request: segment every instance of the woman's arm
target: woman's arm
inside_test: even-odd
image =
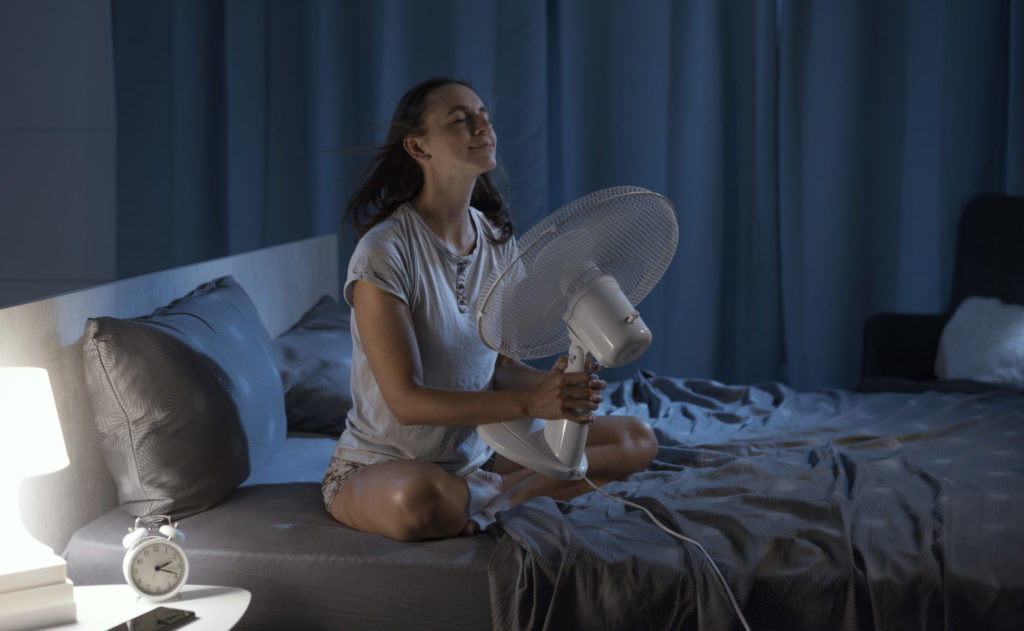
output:
[[[454,425],[477,425],[528,417],[552,420],[564,418],[581,423],[591,422],[600,399],[599,388],[591,386],[590,376],[584,373],[564,373],[568,360],[562,356],[548,372],[537,371],[539,378],[530,375],[531,385],[521,381],[515,389],[485,392],[456,391],[422,386],[422,366],[409,309],[400,299],[370,283],[356,280],[352,288],[356,325],[369,363],[385,401],[401,424]],[[584,414],[575,414],[574,409],[582,410]]]
[[[493,386],[495,390],[523,390],[531,388],[539,384],[548,373],[531,367],[518,360],[499,354],[496,361]]]

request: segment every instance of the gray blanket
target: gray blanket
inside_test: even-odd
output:
[[[702,543],[721,569],[753,629],[1022,629],[1024,620],[1024,396],[1010,392],[894,394],[854,394],[842,391],[800,393],[778,384],[730,388],[714,382],[674,379],[640,373],[631,380],[610,384],[603,412],[649,417],[662,446],[651,470],[605,486],[607,491],[647,507],[666,525]],[[701,551],[660,531],[641,510],[623,506],[592,492],[568,502],[536,499],[498,515],[499,544],[488,565],[495,629],[740,629],[721,584]]]

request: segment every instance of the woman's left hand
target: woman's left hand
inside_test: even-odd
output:
[[[604,389],[607,385],[607,383],[597,375],[602,367],[593,357],[588,357],[586,364],[586,370],[589,374],[592,388],[599,389]]]

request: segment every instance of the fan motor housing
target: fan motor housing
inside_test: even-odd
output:
[[[652,335],[638,312],[625,295],[614,277],[607,275],[601,275],[586,283],[573,300],[563,318],[569,328],[570,336],[602,365],[610,367],[619,366],[632,362],[645,352],[652,340]]]

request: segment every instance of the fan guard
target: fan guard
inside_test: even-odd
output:
[[[511,358],[523,360],[543,357],[565,352],[571,343],[564,318],[577,291],[596,277],[608,275],[616,279],[624,294],[635,307],[650,293],[671,262],[679,239],[674,207],[665,197],[640,187],[622,186],[598,190],[564,206],[541,221],[523,235],[511,260],[492,275],[482,289],[478,305],[478,330],[481,338],[488,347]]]

